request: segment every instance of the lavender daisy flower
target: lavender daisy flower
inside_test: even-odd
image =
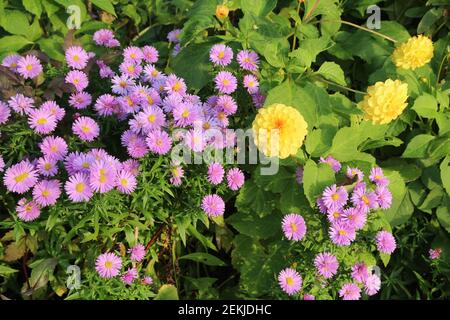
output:
[[[243,172],[238,168],[233,168],[228,171],[227,176],[227,184],[230,189],[234,191],[239,190],[243,185],[245,181],[245,177]]]
[[[222,198],[215,194],[211,194],[213,195],[208,195],[203,198],[201,206],[203,210],[207,215],[211,217],[215,217],[223,215],[225,210],[225,204]]]
[[[224,66],[226,66],[230,64],[233,58],[233,52],[231,48],[223,44],[216,44],[211,48],[209,57],[211,62],[217,65]]]
[[[116,186],[119,191],[120,192],[126,194],[131,194],[135,189],[137,185],[136,177],[131,173],[125,170],[121,170],[117,172],[116,181]]]
[[[342,219],[342,221],[346,223],[350,228],[354,228],[355,230],[359,230],[363,229],[365,225],[367,220],[367,216],[365,211],[360,209],[361,208],[355,208],[351,207],[353,208],[348,208],[343,210]]]
[[[378,186],[386,186],[389,184],[389,180],[385,177],[383,172],[381,168],[377,167],[373,167],[375,168],[372,168],[369,176],[369,180],[374,183]]]
[[[32,98],[27,97],[22,94],[16,94],[15,96],[11,97],[8,101],[9,106],[17,113],[21,115],[27,114],[32,110],[34,101]]]
[[[362,263],[357,263],[354,265],[353,265],[351,269],[352,271],[351,273],[352,279],[359,283],[364,283],[367,278],[369,275],[369,273],[367,267],[365,263],[361,262]]]
[[[126,75],[122,75],[120,76],[116,76],[112,78],[112,92],[116,94],[123,95],[129,94],[128,93],[135,84],[134,81],[129,77]]]
[[[289,214],[284,217],[282,223],[282,229],[285,236],[288,240],[299,241],[303,239],[306,233],[307,229],[307,227],[304,220],[302,216],[297,214]]]
[[[215,77],[214,81],[216,85],[216,88],[220,93],[225,94],[230,94],[234,92],[236,90],[237,86],[237,81],[236,79],[231,72],[226,71],[222,71],[218,73],[219,74]]]
[[[316,203],[318,208],[320,212],[324,214],[328,214],[328,209],[324,203],[323,199],[321,198],[323,197],[319,197],[318,199],[317,197]],[[337,210],[331,211],[334,213]]]
[[[344,209],[340,208],[338,208],[334,210],[328,210],[327,216],[327,220],[331,223],[333,223],[343,221],[343,213]]]
[[[356,168],[352,168],[348,166],[347,167],[346,176],[350,179],[355,179],[353,178],[357,177],[357,181],[362,181],[364,177],[364,175],[362,171],[360,169]]]
[[[1,173],[3,172],[5,167],[5,163],[3,158],[1,154],[0,156],[0,173]]]
[[[57,161],[49,157],[45,156],[38,159],[36,167],[39,174],[46,177],[51,177],[56,175],[58,171],[57,162]]]
[[[49,137],[44,138],[42,142],[39,145],[40,149],[44,156],[47,156],[57,161],[64,159],[67,153],[68,148],[66,143],[62,138],[58,137],[49,136]]]
[[[164,88],[168,95],[173,94],[178,94],[182,96],[184,96],[186,93],[187,88],[185,83],[183,79],[180,78],[173,74],[172,74],[167,77]]]
[[[259,83],[257,79],[254,75],[245,75],[243,79],[243,84],[244,86],[247,90],[249,94],[255,94],[259,92]]]
[[[127,151],[131,157],[136,158],[141,158],[148,154],[149,151],[145,138],[137,135],[128,143],[127,147]]]
[[[376,238],[376,242],[377,248],[380,252],[387,254],[392,254],[396,248],[396,243],[395,239],[392,234],[384,230],[377,232]]]
[[[136,268],[128,268],[128,270],[122,275],[121,280],[126,284],[130,285],[132,284],[134,280],[138,278],[138,272]]]
[[[89,81],[87,76],[84,72],[77,70],[72,70],[67,74],[65,78],[65,82],[74,86],[76,90],[80,92],[87,88]]]
[[[125,60],[124,62],[120,64],[119,69],[121,73],[127,76],[131,79],[134,79],[139,78],[143,70],[142,66],[132,61],[129,61]]]
[[[308,301],[310,301],[315,300],[315,296],[310,294],[306,294],[303,296],[303,300]]]
[[[390,208],[392,203],[392,196],[391,192],[386,188],[388,187],[378,186],[375,190],[375,194],[377,197],[377,201],[378,205],[381,209],[386,210]]]
[[[347,246],[351,244],[351,242],[355,240],[356,236],[356,234],[355,229],[348,224],[343,222],[337,221],[330,226],[329,233],[332,242],[337,245],[340,246]]]
[[[180,41],[181,29],[174,29],[168,33],[167,38],[170,43],[179,43]]]
[[[121,267],[122,267],[122,261],[120,257],[113,253],[104,253],[99,256],[96,260],[96,270],[100,277],[105,278],[112,278],[118,275],[119,275]]]
[[[81,173],[76,173],[70,176],[68,181],[65,184],[65,190],[70,200],[74,202],[84,202],[89,201],[93,194],[92,190],[89,183],[89,178],[87,174]]]
[[[256,71],[258,68],[259,58],[257,54],[253,51],[251,51],[243,50],[239,52],[237,56],[237,60],[241,68],[245,70],[252,71]]]
[[[330,165],[334,172],[339,172],[341,168],[341,166],[340,162],[333,158],[332,156],[325,157],[327,158],[320,157],[319,163],[325,163]]]
[[[60,190],[61,183],[57,180],[42,180],[35,185],[33,189],[33,199],[36,203],[42,207],[50,206],[55,205],[61,193],[61,188]]]
[[[159,77],[160,79],[161,74],[156,68],[154,65],[150,64],[148,65],[146,65],[143,70],[144,77],[143,77],[145,81],[147,81],[151,82],[156,81]]]
[[[205,137],[204,136],[202,131],[197,129],[191,129],[185,134],[184,139],[184,141],[187,147],[191,150],[195,152],[199,152],[203,151],[206,145]]]
[[[92,141],[99,136],[100,130],[99,126],[98,125],[92,118],[88,117],[80,117],[73,123],[72,130],[74,134],[78,136],[81,140],[90,142]]]
[[[8,105],[5,103],[1,101],[0,102],[0,124],[5,124],[8,120],[10,116],[11,112],[11,111]]]
[[[59,106],[55,101],[46,101],[41,105],[40,109],[50,113],[55,117],[56,121],[60,121],[64,118],[65,114],[66,113],[64,109]]]
[[[114,169],[106,162],[103,160],[98,160],[90,167],[90,185],[93,191],[101,193],[105,193],[111,190],[115,187],[115,178],[116,174]]]
[[[363,186],[359,187],[355,187],[352,194],[351,199],[353,205],[361,209],[366,212],[366,213],[370,211],[370,209],[374,209],[378,207],[378,201],[377,203],[378,198],[375,192],[367,192],[366,188]]]
[[[97,45],[108,47],[110,48],[120,46],[120,43],[115,39],[114,34],[111,30],[105,29],[100,29],[94,33],[93,38]]]
[[[172,140],[169,135],[169,134],[164,131],[157,129],[159,130],[154,130],[148,133],[146,140],[148,146],[150,150],[151,151],[160,155],[162,155],[167,154],[170,150],[172,146]]]
[[[355,284],[351,283],[347,283],[342,286],[342,287],[339,292],[339,296],[344,300],[359,300],[361,296],[361,289]]]
[[[380,289],[381,285],[381,281],[379,277],[375,274],[371,274],[365,279],[364,284],[364,288],[367,295],[371,296],[376,294]]]
[[[227,95],[223,95],[218,97],[216,107],[227,115],[231,115],[235,113],[236,113],[238,107],[235,101],[232,96]]]
[[[18,66],[18,62],[21,58],[21,56],[17,54],[10,54],[5,57],[2,62],[2,66],[9,68],[12,71],[16,73],[17,73]]]
[[[266,99],[266,96],[261,93],[262,92],[258,92],[256,93],[251,95],[253,104],[254,104],[255,108],[259,108],[263,107],[264,104]]]
[[[431,260],[435,260],[439,259],[442,253],[442,249],[440,248],[431,249],[433,248],[429,249],[429,257]]]
[[[145,249],[144,245],[140,244],[138,244],[128,250],[128,252],[130,255],[130,260],[137,262],[139,262],[143,260],[145,256]]]
[[[76,109],[80,110],[83,109],[87,108],[92,102],[92,96],[88,93],[82,91],[80,92],[72,93],[69,99],[69,105]]]
[[[89,55],[87,53],[82,47],[78,46],[71,46],[66,50],[65,55],[65,56],[67,63],[71,68],[80,70],[85,68],[87,65],[89,59]]]
[[[94,108],[96,110],[97,114],[104,117],[109,116],[113,114],[115,109],[118,105],[118,103],[116,99],[113,95],[107,94],[105,94],[98,97],[95,103]]]
[[[322,195],[323,204],[330,210],[335,210],[343,207],[347,202],[348,198],[348,194],[344,187],[337,187],[335,183],[332,186],[326,187]]]
[[[158,50],[155,47],[147,45],[142,48],[143,56],[145,62],[152,64],[157,63],[159,56]]]
[[[326,279],[328,279],[335,275],[338,269],[339,265],[339,264],[335,256],[327,252],[324,252],[317,255],[314,261],[314,264],[318,273],[324,277]]]
[[[122,164],[122,169],[127,171],[134,175],[134,176],[138,176],[140,169],[140,165],[139,161],[132,159],[131,159],[124,161]]]
[[[289,295],[293,295],[299,292],[302,286],[302,278],[299,273],[297,273],[294,269],[288,268],[286,268],[279,273],[278,280],[279,284],[282,290]]]
[[[39,134],[48,134],[54,131],[57,125],[56,118],[49,112],[41,108],[39,109],[34,109],[29,112],[28,117],[28,123],[35,132]]]
[[[184,171],[182,167],[178,165],[172,164],[171,171],[170,183],[175,186],[177,186],[181,185],[182,181],[182,177],[184,176]]]
[[[151,106],[146,108],[141,112],[137,115],[136,120],[142,124],[142,131],[145,133],[149,133],[150,131],[159,129],[165,125],[166,119],[165,115],[162,110],[158,107],[154,106]]]
[[[225,172],[222,165],[220,163],[214,162],[216,163],[211,163],[208,167],[208,182],[214,185],[220,184],[222,182],[224,175]]]
[[[153,283],[153,279],[149,276],[145,276],[142,281],[143,284],[148,285],[152,285]]]
[[[5,171],[4,178],[4,184],[8,191],[17,193],[22,194],[26,192],[32,188],[36,184],[37,180],[37,173],[33,165],[29,161],[24,160],[10,167]]]
[[[123,52],[124,60],[130,62],[134,63],[136,65],[141,64],[142,61],[144,57],[144,55],[142,51],[139,47],[134,46],[130,46],[126,48],[125,48]]]
[[[43,69],[39,59],[32,55],[27,55],[26,57],[22,57],[18,60],[17,65],[17,71],[23,78],[28,79],[34,78],[38,76],[42,73]]]
[[[23,198],[18,202],[16,209],[17,215],[18,213],[18,218],[23,221],[28,222],[32,221],[36,219],[40,216],[41,210],[40,212],[40,207],[33,201],[28,201],[27,199]]]

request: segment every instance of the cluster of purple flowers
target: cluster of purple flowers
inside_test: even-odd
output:
[[[371,210],[380,209],[386,210],[391,206],[392,195],[388,189],[389,181],[378,166],[371,169],[367,184],[364,180],[364,174],[360,169],[348,167],[345,173],[350,185],[339,186],[334,184],[325,188],[321,196],[316,200],[320,212],[326,215],[327,219],[330,224],[329,233],[332,244],[339,246],[349,246],[356,238],[357,232],[364,228]],[[353,282],[344,283],[338,293],[343,300],[355,300],[360,299],[362,290],[369,296],[376,294],[380,290],[381,281],[378,275],[370,272],[368,267],[363,263],[357,263],[352,268],[351,275]],[[288,240],[297,241],[304,239],[307,229],[305,221],[301,215],[292,213],[284,217],[282,223],[282,229],[285,236]],[[321,252],[314,258],[314,265],[319,276],[328,280],[337,274],[339,267],[339,263],[336,257],[329,252]],[[298,293],[302,286],[302,277],[296,270],[288,268],[280,272],[278,279],[279,284],[283,291],[290,295]],[[392,234],[385,230],[380,230],[375,237],[375,243],[379,251],[384,254],[390,254],[396,249],[396,241]],[[330,156],[326,158],[321,158],[319,162],[328,164],[337,174],[341,169],[341,163]],[[296,171],[296,179],[299,185],[302,181],[303,171],[301,167]],[[311,300],[315,298],[312,294],[305,294],[304,299]],[[435,253],[430,251],[430,256]],[[350,195],[348,190],[352,190]]]
[[[120,275],[123,264],[122,258],[115,254],[110,252],[102,254],[98,256],[95,264],[95,268],[100,277],[105,278],[113,278]],[[130,255],[129,259],[132,261],[132,266],[122,273],[121,278],[122,282],[128,285],[134,284],[135,280],[139,279],[139,273],[136,264],[140,262],[144,259],[146,252],[145,248],[142,244],[138,244],[131,248],[127,251]],[[151,285],[153,283],[153,279],[149,276],[144,276],[141,280],[141,284],[147,285]]]

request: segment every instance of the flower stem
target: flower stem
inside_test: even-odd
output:
[[[397,43],[397,40],[394,39],[381,33],[375,31],[359,25],[344,20],[340,20],[341,23],[344,24],[360,29],[378,36],[383,38],[394,43]]]
[[[321,77],[320,77],[315,78],[319,81],[323,82],[327,84],[335,86],[344,90],[360,94],[366,95],[368,93],[354,89],[344,86],[343,86],[331,81],[329,81]]]

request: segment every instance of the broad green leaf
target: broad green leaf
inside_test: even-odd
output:
[[[316,39],[305,39],[301,41],[298,48],[288,54],[295,62],[305,67],[310,67],[312,63],[316,61],[316,58],[319,53],[326,50],[329,45],[330,41],[329,37],[323,37]]]
[[[231,224],[241,234],[247,235],[253,238],[266,239],[271,237],[280,232],[280,229],[273,227],[281,222],[281,216],[275,212],[269,215],[262,218],[254,213],[239,212],[234,214],[227,219],[227,223]]]
[[[322,129],[316,129],[309,133],[306,138],[305,144],[306,150],[310,155],[314,157],[318,157],[324,154],[331,147],[333,139],[336,133],[336,128],[326,126]]]
[[[404,158],[421,158],[426,157],[427,153],[427,149],[429,144],[435,137],[431,135],[427,134],[419,134],[414,137],[408,144],[402,156]]]
[[[39,19],[42,13],[42,5],[41,1],[35,0],[22,0],[22,3],[25,8],[28,12],[32,13],[38,17]]]
[[[64,61],[65,57],[63,53],[63,49],[64,39],[55,35],[50,38],[44,38],[38,41],[37,43],[39,44],[40,48],[46,55],[52,59],[59,61]]]
[[[243,0],[245,1],[241,1],[241,7],[244,14],[252,14],[255,16],[260,16],[262,17],[267,15],[276,7],[277,1],[275,0]]]
[[[32,42],[22,36],[5,36],[0,38],[0,53],[3,53],[16,52],[23,48],[24,47],[30,44],[32,44]]]
[[[446,196],[444,201],[443,201],[441,206],[437,208],[436,213],[438,220],[441,225],[446,231],[450,233],[450,197]]]
[[[175,286],[165,284],[167,285],[162,285],[159,290],[158,293],[154,299],[157,300],[179,300],[177,288]]]
[[[429,94],[423,94],[416,99],[412,108],[419,116],[426,118],[435,118],[438,114],[437,109],[438,107],[436,98]]]
[[[116,16],[116,13],[113,5],[111,1],[112,0],[91,0],[94,5],[107,12],[115,16]]]
[[[392,195],[392,202],[391,207],[387,210],[383,212],[390,225],[393,226],[399,225],[405,223],[409,219],[413,212],[414,208],[410,199],[409,194],[405,185],[404,181],[398,172],[394,171],[386,171],[386,175],[390,182],[388,188]]]
[[[316,207],[316,201],[317,197],[321,195],[324,189],[335,182],[335,175],[333,171],[329,165],[325,164],[321,164],[317,165],[314,161],[308,160],[304,168],[303,182],[304,190],[306,196],[312,208]]]
[[[14,35],[22,35],[28,38],[28,36],[30,25],[29,21],[26,14],[20,11],[16,10],[5,10],[5,14],[0,21],[0,26],[8,32]]]
[[[440,169],[441,179],[444,187],[447,192],[447,193],[450,197],[450,155],[447,155],[440,165]]]
[[[179,258],[179,260],[183,260],[184,259],[202,263],[211,266],[226,266],[226,263],[221,260],[218,258],[210,254],[202,252],[196,252],[194,253],[188,254],[183,256]]]
[[[326,79],[341,85],[346,85],[345,77],[344,72],[340,66],[334,62],[324,62],[321,66],[317,72],[319,74],[325,78]]]

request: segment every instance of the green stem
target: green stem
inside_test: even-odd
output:
[[[394,39],[381,33],[375,31],[359,25],[344,20],[340,20],[341,23],[344,24],[360,29],[378,36],[383,38],[394,43],[395,43],[398,41]]]
[[[436,88],[438,87],[441,76],[441,75],[445,61],[448,59],[447,54],[444,54],[442,61],[441,61],[437,75],[436,84]]]
[[[366,95],[368,93],[366,92],[365,92],[343,86],[331,81],[329,81],[321,77],[320,77],[315,78],[319,81],[324,82],[324,83],[338,87],[344,90],[360,94]]]
[[[291,51],[295,50],[296,43],[297,37],[296,35],[298,24],[297,20],[295,23],[294,31],[294,35],[292,47]],[[300,13],[301,3],[302,2],[298,1],[297,11],[298,17]]]

